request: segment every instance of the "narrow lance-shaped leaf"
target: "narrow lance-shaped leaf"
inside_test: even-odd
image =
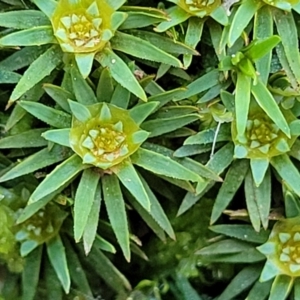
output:
[[[293,286],[294,280],[294,278],[289,276],[284,275],[280,275],[276,277],[272,285],[270,295],[269,300],[285,300],[289,294]]]
[[[100,183],[98,183],[91,210],[89,214],[88,218],[83,234],[83,241],[85,253],[88,254],[90,251],[93,245],[95,239],[97,235],[97,230],[98,226],[100,209],[102,198],[101,190],[101,186]]]
[[[112,76],[116,81],[135,95],[144,101],[147,101],[147,96],[127,65],[114,53],[110,49],[106,49],[100,54],[96,55],[95,59],[96,58],[100,63],[103,67],[107,67],[110,71]]]
[[[0,149],[19,148],[23,148],[40,147],[45,146],[47,145],[47,141],[46,141],[41,137],[42,133],[46,131],[45,127],[40,129],[33,129],[11,136],[10,136],[0,139]]]
[[[244,179],[249,167],[249,164],[247,160],[237,160],[232,163],[230,168],[227,172],[223,183],[219,191],[216,199],[214,204],[210,223],[212,224],[219,218],[223,211],[228,205],[231,201],[244,180]]]
[[[39,46],[41,45],[55,43],[56,41],[54,37],[53,32],[52,26],[38,26],[40,27],[35,27],[28,29],[26,29],[9,34],[1,38],[0,39],[0,46],[4,47],[5,46]]]
[[[172,66],[179,67],[183,67],[182,63],[178,59],[171,55],[161,50],[147,41],[141,39],[132,35],[127,34],[119,32],[117,32],[111,41],[112,47],[113,49],[147,60],[164,63]]]
[[[63,185],[78,174],[82,170],[88,166],[82,165],[82,160],[78,155],[74,155],[69,158],[59,165],[49,174],[45,178],[36,189],[31,196],[29,200],[29,204],[40,200],[44,197],[57,190]]]
[[[77,101],[85,105],[97,103],[97,100],[95,95],[92,89],[87,82],[83,77],[74,63],[71,68],[71,76],[74,93]]]
[[[76,192],[74,206],[74,237],[76,242],[79,242],[84,232],[88,219],[90,213],[92,208],[95,197],[95,194],[97,190],[97,186],[100,178],[100,174],[90,167],[89,169],[84,170]]]
[[[8,107],[19,98],[27,91],[31,88],[37,83],[47,76],[61,63],[62,59],[62,52],[59,46],[54,46],[49,48],[46,52],[37,58],[24,73],[23,77],[22,77],[13,91],[13,92],[8,103]]]
[[[173,178],[192,181],[196,182],[202,179],[196,174],[170,158],[152,151],[140,148],[138,151],[131,156],[132,162],[137,165],[156,174],[167,176]]]
[[[23,29],[41,26],[46,25],[50,25],[50,22],[48,18],[41,12],[37,10],[19,10],[17,11],[10,11],[2,13],[0,13],[0,26],[2,27],[19,29]]]
[[[19,101],[18,104],[24,109],[31,114],[37,118],[50,125],[56,128],[63,128],[70,127],[71,125],[71,117],[70,115],[66,113],[47,106],[40,103],[28,101]]]
[[[228,44],[230,48],[241,35],[243,31],[246,27],[254,15],[255,13],[260,7],[262,5],[261,2],[254,0],[246,0],[248,1],[244,1],[242,5],[240,5],[237,11],[234,16],[231,24],[230,25],[229,35],[228,40]]]
[[[237,128],[238,136],[242,137],[246,129],[250,100],[251,79],[250,77],[246,75],[241,72],[238,72],[237,77],[237,79],[235,101],[236,126]]]
[[[69,293],[71,283],[69,271],[67,263],[66,255],[65,251],[64,246],[59,235],[56,236],[49,241],[47,243],[47,253],[52,266],[56,272],[57,276],[61,283],[66,293]]]
[[[84,269],[80,262],[79,258],[68,239],[64,239],[63,242],[64,242],[66,254],[68,262],[68,266],[70,274],[72,281],[80,290],[80,292],[85,294],[86,296],[93,297],[92,294]]]
[[[268,115],[281,130],[288,136],[290,136],[290,130],[288,125],[274,98],[268,90],[266,86],[262,83],[260,79],[259,78],[256,85],[253,84],[251,90],[257,102]]]
[[[102,179],[102,185],[104,200],[110,222],[124,255],[127,261],[131,261],[130,260],[129,233],[125,205],[119,183],[116,175],[105,175]]]
[[[159,102],[155,102],[153,101],[151,102],[134,106],[130,111],[130,115],[137,124],[139,125],[155,110],[158,106]]]
[[[42,136],[43,138],[47,140],[55,143],[66,147],[70,147],[69,138],[70,133],[70,129],[69,128],[65,128],[63,129],[49,130],[43,133]]]
[[[60,161],[67,158],[72,152],[62,147],[57,145],[50,150],[47,147],[41,150],[28,157],[11,169],[0,178],[0,182],[2,182],[16,178],[26,174],[32,173],[35,171],[51,165]]]
[[[22,299],[31,300],[33,300],[36,294],[39,280],[40,276],[40,271],[41,263],[42,251],[43,247],[41,246],[40,246],[29,254],[26,258],[25,263],[24,269],[22,273]]]
[[[259,232],[261,223],[258,207],[255,188],[255,184],[252,175],[250,171],[248,171],[248,172],[245,179],[245,191],[247,208],[248,212],[252,225],[255,230]]]
[[[117,176],[122,183],[129,191],[135,198],[145,209],[149,211],[150,209],[150,201],[147,194],[143,184],[142,183],[135,169],[130,160],[124,160],[124,161],[116,166],[117,167],[112,168],[112,170]]]

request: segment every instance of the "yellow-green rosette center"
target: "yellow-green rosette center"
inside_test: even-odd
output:
[[[179,6],[187,12],[191,14],[202,18],[203,17],[210,15],[215,9],[221,5],[221,1],[219,0],[180,0],[178,3]]]
[[[131,117],[129,111],[117,107],[106,103],[100,103],[88,106],[84,106],[78,103],[72,103],[74,113],[70,135],[70,147],[83,159],[83,163],[91,164],[103,169],[106,169],[119,163],[132,154],[137,150],[142,142],[148,137],[148,133],[140,129]],[[82,111],[78,112],[81,106]],[[77,111],[75,107],[79,108]]]
[[[255,109],[254,111],[250,112],[247,123],[245,134],[242,136],[237,136],[236,123],[234,120],[232,124],[232,135],[235,146],[235,156],[238,158],[270,158],[288,152],[295,141],[296,137],[288,138],[268,116],[260,109]],[[288,122],[294,121],[295,117],[288,111],[282,111]]]
[[[264,273],[273,273],[266,277],[279,275],[284,274],[292,277],[296,277],[300,276],[300,220],[299,216],[294,218],[279,220],[274,226],[269,238],[267,242],[259,247],[257,249],[267,257],[267,262],[264,269]]]
[[[51,20],[54,30],[54,34],[58,40],[62,49],[64,52],[79,53],[84,53],[93,52],[101,50],[113,35],[110,27],[111,23],[110,19],[114,11],[105,1],[88,1],[90,0],[75,1],[75,3],[69,3],[72,1],[62,0],[58,2],[57,8]]]

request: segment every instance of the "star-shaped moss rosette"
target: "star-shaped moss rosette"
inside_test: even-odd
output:
[[[60,87],[48,84],[45,88],[63,110],[55,109],[36,102],[20,101],[19,105],[37,118],[57,129],[52,129],[43,133],[43,137],[50,142],[48,147],[32,155],[10,170],[1,177],[0,181],[6,181],[37,170],[61,161],[46,177],[35,190],[30,198],[28,208],[32,205],[43,205],[72,182],[82,172],[75,195],[74,208],[74,235],[77,242],[83,237],[86,252],[89,252],[94,241],[99,215],[95,212],[99,211],[102,197],[103,197],[112,227],[126,259],[130,261],[130,237],[124,197],[134,207],[150,227],[160,238],[164,239],[164,231],[173,239],[174,232],[161,206],[145,180],[139,173],[136,166],[188,190],[195,190],[194,184],[204,181],[203,176],[216,180],[220,180],[218,176],[200,163],[190,159],[173,159],[173,151],[159,145],[144,143],[149,135],[157,136],[173,131],[177,128],[176,119],[182,120],[182,114],[177,110],[175,117],[162,119],[156,120],[153,115],[149,121],[144,122],[153,112],[159,104],[160,95],[156,95],[150,103],[138,103],[130,109],[126,109],[130,98],[130,93],[119,85],[113,86],[111,102],[99,102],[90,88],[84,90],[78,74],[74,88],[80,83],[80,93],[76,93],[80,102],[67,100],[73,94]],[[198,116],[189,112],[182,126],[197,120]],[[101,79],[99,83],[104,89],[108,87],[107,81]],[[163,126],[163,130],[159,132],[155,131],[156,126]],[[95,229],[94,234],[89,233],[90,226]],[[141,128],[149,129],[153,128],[153,132],[147,132]],[[81,104],[90,103],[91,99],[95,99],[94,104]],[[108,74],[105,68],[101,74]],[[102,99],[102,92],[97,98]],[[120,183],[125,187],[122,191]]]
[[[243,38],[246,43],[248,39],[246,35],[246,28],[252,20],[253,24],[253,40],[265,39],[271,37],[274,33],[273,29],[275,24],[277,33],[281,39],[281,43],[277,46],[276,51],[280,61],[284,61],[288,64],[283,68],[289,68],[290,72],[288,75],[293,83],[294,88],[298,87],[300,80],[300,60],[297,55],[298,51],[298,39],[296,23],[292,11],[300,12],[300,2],[296,0],[287,1],[283,0],[274,1],[264,0],[246,0],[239,3],[237,8],[232,15],[230,24],[224,29],[220,44],[220,49],[224,49],[226,42],[230,48],[239,44],[235,42]],[[260,59],[256,63],[256,68],[261,77],[263,82],[266,83],[270,72],[270,63],[272,56],[272,52]],[[264,28],[263,32],[259,28]]]
[[[64,62],[67,67],[74,57],[80,72],[85,79],[90,73],[95,58],[103,67],[108,67],[113,78],[123,86],[141,99],[146,101],[146,95],[133,73],[126,64],[113,50],[117,51],[143,59],[157,62],[181,68],[183,67],[182,63],[174,56],[168,53],[183,54],[196,54],[198,52],[182,44],[176,44],[171,40],[154,34],[148,39],[146,35],[141,38],[134,35],[132,29],[141,28],[167,19],[165,13],[157,9],[128,7],[121,8],[125,1],[121,0],[116,1],[110,0],[65,0],[53,1],[35,0],[34,2],[42,11],[30,10],[23,10],[1,13],[0,18],[0,25],[17,30],[0,38],[0,47],[13,47],[58,44],[48,48],[35,60],[30,65],[12,93],[8,106],[18,99],[27,91]],[[126,32],[118,31],[122,24]],[[156,44],[150,42],[151,38],[156,40]],[[142,21],[138,21],[140,15]],[[126,25],[127,16],[129,20]]]
[[[200,42],[204,24],[208,17],[212,17],[214,20],[223,25],[228,25],[228,19],[225,8],[222,6],[222,2],[219,0],[210,0],[206,1],[194,0],[168,0],[176,5],[166,10],[170,20],[164,21],[159,24],[155,29],[155,31],[160,32],[164,32],[171,28],[188,20],[188,26],[186,30],[185,37],[185,44],[195,49],[198,43]],[[184,65],[186,69],[191,63],[192,59],[192,55],[184,55]],[[213,28],[211,34],[213,34]]]
[[[267,257],[267,261],[262,272],[261,277],[261,281],[266,281],[270,279],[279,275],[285,275],[291,277],[291,281],[300,276],[300,217],[294,217],[296,218],[283,219],[278,221],[274,226],[267,242],[257,248],[259,251]]]
[[[288,298],[297,299],[300,294],[300,279],[299,239],[300,214],[299,197],[292,193],[287,189],[283,187],[283,197],[284,201],[286,218],[281,215],[276,218],[269,216],[277,222],[272,226],[272,230],[261,230],[258,234],[250,225],[242,224],[222,224],[209,227],[213,232],[217,233],[220,240],[199,250],[196,254],[200,255],[200,259],[204,264],[208,263],[239,264],[243,264],[241,271],[234,277],[223,292],[219,295],[218,299],[236,299],[239,295],[243,294],[245,299],[260,299],[283,300]],[[265,264],[260,263],[266,260]]]
[[[174,154],[180,156],[191,155],[199,148],[207,147],[207,151],[212,151],[215,142],[218,149],[206,164],[206,166],[219,175],[229,167],[221,187],[217,195],[211,217],[211,224],[216,222],[233,199],[242,184],[244,184],[246,203],[249,217],[255,230],[259,231],[262,225],[264,229],[268,227],[270,209],[271,205],[271,192],[272,186],[271,179],[270,166],[275,169],[280,178],[285,182],[290,189],[298,195],[300,195],[298,180],[300,180],[300,176],[299,172],[293,163],[289,156],[293,157],[299,160],[299,156],[297,153],[299,146],[297,139],[299,135],[299,121],[290,110],[281,109],[291,132],[291,137],[289,137],[279,129],[277,125],[272,121],[256,103],[252,100],[250,108],[249,117],[245,134],[241,137],[237,136],[236,119],[233,120],[231,124],[224,124],[220,128],[216,127],[202,130],[196,134],[191,136],[184,142],[184,146],[177,150]],[[197,195],[190,192],[187,193],[180,206],[178,214],[182,214],[193,206],[215,183],[207,179],[204,183],[199,183],[197,187]],[[221,94],[222,101],[228,106],[229,111],[234,111],[234,96],[226,92]],[[233,140],[234,144],[230,142],[224,145],[222,143]]]

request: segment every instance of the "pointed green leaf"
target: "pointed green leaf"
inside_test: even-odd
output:
[[[249,164],[247,160],[235,160],[227,172],[223,183],[219,191],[214,204],[211,217],[210,224],[215,223],[222,213],[232,200],[242,183],[243,182],[249,167]]]
[[[223,292],[218,298],[218,300],[225,300],[232,299],[239,295],[253,284],[258,278],[260,274],[261,269],[254,265],[252,267],[251,265],[244,268],[234,277],[230,283]]]
[[[63,300],[63,292],[62,287],[57,277],[55,272],[50,263],[48,259],[45,262],[45,264],[43,270],[45,273],[45,280],[46,284],[47,294],[48,299]]]
[[[297,28],[292,12],[283,11],[279,9],[273,10],[273,17],[275,21],[277,30],[279,35],[280,35],[285,54],[290,67],[294,74],[299,85],[300,79],[300,59],[298,47],[298,37]]]
[[[275,35],[273,35],[257,41],[253,41],[251,46],[244,53],[247,57],[254,61],[262,57],[272,51],[272,50],[280,41],[281,40],[279,36]]]
[[[68,267],[70,275],[72,282],[72,284],[75,284],[76,286],[80,291],[82,293],[87,297],[91,297],[92,298],[93,296],[88,280],[86,276],[84,268],[82,265],[76,252],[73,248],[71,244],[68,239],[64,239],[63,241],[65,246],[66,255],[68,263]]]
[[[170,38],[166,38],[165,36],[154,33],[149,31],[143,30],[130,30],[133,35],[145,40],[149,41],[151,44],[155,45],[159,45],[159,48],[164,51],[168,53],[177,54],[186,54],[199,55],[199,53],[194,49],[178,41],[174,42],[174,40]]]
[[[170,158],[152,151],[140,148],[137,152],[134,153],[131,157],[132,162],[137,165],[156,174],[167,176],[173,178],[198,182],[199,178],[196,173],[193,172],[183,166]]]
[[[102,179],[102,184],[103,194],[104,200],[111,225],[117,238],[118,242],[127,261],[130,261],[129,233],[125,205],[119,183],[116,175],[105,175]]]
[[[230,25],[229,35],[228,39],[228,43],[229,47],[231,47],[241,35],[250,21],[261,6],[261,2],[254,0],[247,0],[243,2],[243,5],[240,5],[237,11],[234,16],[231,24]]]
[[[56,128],[63,128],[70,127],[71,125],[71,116],[68,114],[64,112],[47,106],[40,103],[28,101],[19,101],[18,104],[19,105],[28,112],[37,118],[50,125]]]
[[[19,81],[22,76],[21,75],[14,72],[4,70],[0,70],[0,84],[17,83]]]
[[[109,252],[115,254],[116,252],[116,250],[114,246],[109,242],[97,234],[95,238],[94,245],[95,248],[99,248],[101,250]]]
[[[249,170],[245,179],[245,192],[247,208],[250,219],[253,226],[256,231],[259,232],[261,223],[258,207],[256,189],[257,189],[254,183],[252,175],[250,171]]]
[[[258,187],[262,182],[264,178],[268,168],[269,164],[269,159],[258,158],[258,159],[253,158],[250,160],[250,164],[253,178],[256,186]]]
[[[229,21],[228,18],[228,16],[224,6],[222,5],[220,6],[218,6],[210,15],[214,20],[221,24],[225,26],[227,26]]]
[[[263,300],[267,299],[268,296],[271,288],[272,282],[271,280],[266,282],[261,282],[257,281],[254,285],[252,289],[250,291],[246,299],[247,300]]]
[[[143,184],[142,183],[140,179],[138,174],[132,164],[130,160],[125,160],[112,169],[112,170],[117,176],[122,183],[141,205],[148,211],[150,210],[150,201]]]
[[[269,236],[270,232],[266,231],[256,232],[251,225],[214,225],[216,226],[211,226],[210,229],[211,230],[217,233],[225,235],[231,237],[239,239],[253,243],[261,244],[266,242]]]
[[[95,54],[96,53],[76,53],[75,56],[75,58],[79,71],[84,79],[88,77],[91,71]]]
[[[139,125],[155,110],[158,106],[159,102],[155,102],[153,101],[151,102],[142,104],[134,106],[130,111],[130,115],[137,124]]]
[[[199,132],[189,137],[184,141],[184,145],[204,145],[215,142],[228,141],[232,140],[231,135],[231,124],[222,124],[222,125],[217,133],[217,127],[210,128]]]
[[[90,251],[92,247],[97,234],[97,230],[98,226],[100,209],[102,199],[101,190],[101,186],[102,185],[98,184],[93,202],[91,210],[89,214],[88,218],[83,234],[83,243],[85,252],[87,255]]]
[[[157,200],[153,203],[152,194],[154,198],[155,197],[149,188],[149,192],[148,190],[148,186],[143,179],[143,183],[147,191],[149,198],[151,202],[150,207],[150,211],[145,210],[135,199],[129,192],[125,192],[126,196],[126,199],[130,200],[129,201],[131,206],[137,211],[140,216],[148,226],[162,241],[166,240],[165,234],[162,228],[155,219],[159,219],[159,215],[157,212],[153,214],[150,213],[156,210],[152,207],[157,203],[160,206],[159,202],[156,202]]]
[[[188,25],[187,30],[185,36],[185,44],[195,49],[197,45],[201,39],[202,32],[203,30],[204,20],[197,17],[190,17],[188,21]],[[192,61],[192,55],[188,54],[190,55],[184,55],[183,59],[184,61],[184,67],[187,68],[189,67]]]
[[[270,300],[285,300],[289,294],[293,286],[294,280],[294,278],[286,275],[280,275],[276,277],[272,285],[270,294],[269,299]]]
[[[109,68],[104,68],[101,73],[99,79],[96,92],[98,102],[110,102],[111,99],[114,92],[114,87],[112,78],[108,69]]]
[[[97,103],[97,100],[93,90],[92,89],[87,82],[83,77],[79,71],[76,65],[74,64],[71,68],[71,74],[73,89],[76,99],[79,103],[87,105]]]
[[[182,63],[178,59],[171,55],[161,50],[157,47],[146,41],[132,35],[127,34],[119,32],[117,32],[111,41],[112,47],[113,49],[144,59],[152,61],[164,63],[172,66],[179,67],[183,67]]]
[[[67,158],[72,152],[65,149],[66,148],[56,145],[50,150],[47,148],[43,149],[28,157],[11,169],[0,178],[0,182],[7,181],[27,174],[35,172],[35,171],[63,160]]]
[[[22,299],[27,300],[33,300],[35,297],[37,291],[39,279],[40,277],[40,269],[41,265],[42,251],[43,247],[41,246],[40,246],[29,254],[26,258],[25,263],[24,269],[22,273]]]
[[[238,136],[242,137],[244,135],[246,128],[248,118],[248,114],[250,101],[251,92],[250,94],[251,84],[251,78],[243,73],[238,71],[237,76],[236,92],[235,97],[235,107],[236,125]]]
[[[285,210],[285,214],[287,218],[291,218],[296,217],[300,215],[300,207],[299,198],[297,197],[287,189],[284,189],[284,198]]]
[[[47,83],[48,84],[44,84],[43,87],[45,91],[61,108],[67,112],[70,113],[71,111],[67,100],[69,99],[73,99],[74,98],[73,94],[64,89],[59,86]]]
[[[112,95],[110,103],[121,108],[127,109],[130,99],[130,92],[119,84],[118,83]]]
[[[17,11],[10,11],[2,13],[0,13],[0,26],[2,27],[19,29],[23,29],[41,26],[46,25],[50,25],[50,22],[48,18],[41,12],[37,10],[19,10]]]
[[[26,29],[9,34],[1,38],[0,39],[0,45],[1,47],[8,46],[12,47],[13,46],[40,46],[40,45],[56,43],[55,36],[54,38],[52,26],[42,26],[30,28],[31,29]]]
[[[300,174],[299,172],[290,159],[286,154],[284,154],[279,156],[273,157],[270,161],[272,165],[276,170],[280,176],[285,182],[286,185],[299,196],[300,196],[300,184],[299,186],[300,178]]]
[[[86,224],[87,224],[89,215],[91,211],[96,194],[97,186],[100,178],[100,174],[90,167],[89,169],[84,170],[80,181],[75,195],[74,210],[74,237],[76,242],[79,242],[85,230]]]
[[[22,77],[13,91],[9,101],[8,105],[10,105],[14,102],[41,80],[47,76],[61,63],[62,59],[62,53],[59,46],[52,46],[43,54],[36,59],[24,73],[23,77]]]
[[[247,250],[252,247],[252,245],[248,243],[240,241],[233,239],[226,239],[214,243],[203,248],[195,252],[196,255],[208,255],[225,254],[238,253]]]
[[[31,196],[29,200],[29,204],[36,202],[40,200],[44,197],[50,194],[58,189],[72,178],[73,178],[82,170],[87,167],[82,164],[82,160],[78,155],[74,155],[69,158],[59,165],[49,174],[45,178],[36,189]]]
[[[90,118],[91,120],[92,116],[90,112],[86,106],[81,104],[82,103],[75,102],[77,101],[68,100],[69,105],[71,110],[73,114],[76,118],[77,119],[82,122],[87,122]]]
[[[148,100],[144,91],[136,79],[133,74],[124,61],[113,52],[107,48],[101,52],[101,54],[96,55],[96,58],[100,63],[103,67],[107,67],[110,71],[112,76],[119,84],[127,89],[138,97],[144,101]]]
[[[169,118],[159,118],[151,120],[144,122],[141,126],[141,128],[149,132],[150,132],[150,137],[153,137],[161,135],[175,130],[193,122],[199,120],[199,116],[196,114],[188,114],[190,115],[177,116]]]
[[[57,2],[54,0],[46,0],[48,1],[40,0],[33,0],[34,4],[36,4],[43,13],[49,18],[51,18],[57,6]]]
[[[42,137],[47,140],[63,146],[70,147],[69,138],[70,133],[70,129],[68,128],[66,128],[64,129],[48,130],[42,134]]]
[[[127,18],[127,13],[117,11],[113,13],[111,19],[111,29],[114,31],[118,29],[124,22]]]
[[[267,88],[261,81],[259,78],[256,85],[253,84],[252,87],[251,91],[255,98],[257,102],[261,107],[274,122],[287,136],[290,136],[290,130],[286,120],[283,115],[279,108],[279,107],[272,95]]]
[[[189,14],[184,10],[178,6],[171,7],[167,12],[170,19],[170,20],[160,23],[155,29],[155,31],[160,32],[164,32],[170,28],[182,23],[188,19],[191,15]]]
[[[187,91],[183,92],[173,100],[177,101],[182,100],[191,97],[200,93],[218,84],[219,82],[219,71],[217,70],[214,70],[210,71],[204,75],[198,78],[187,86]]]
[[[255,15],[254,19],[253,38],[256,39],[263,39],[269,37],[273,35],[273,22],[271,10],[270,6],[266,5],[259,9]],[[255,64],[257,71],[260,75],[261,81],[266,84],[269,76],[270,70],[271,65],[272,51],[270,51],[255,62]]]
[[[117,293],[119,294],[131,291],[131,285],[127,279],[112,263],[100,250],[93,248],[91,252],[88,257],[88,260],[94,268],[97,275],[103,279],[105,283]]]
[[[23,148],[40,147],[45,146],[48,144],[46,140],[40,135],[47,130],[44,127],[40,129],[33,129],[11,136],[5,137],[1,139],[0,140],[0,149],[19,148]]]
[[[47,242],[47,253],[50,261],[57,275],[57,276],[61,283],[66,293],[69,293],[71,283],[69,271],[67,263],[66,255],[64,246],[59,235]]]

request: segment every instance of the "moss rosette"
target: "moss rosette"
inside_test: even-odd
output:
[[[208,16],[217,8],[221,5],[221,1],[219,0],[179,0],[175,1],[172,1],[188,13],[194,16],[196,16],[202,18],[206,16]]]
[[[261,159],[269,159],[275,156],[281,155],[289,151],[298,136],[287,137],[267,115],[263,110],[257,107],[249,112],[249,114],[245,134],[241,137],[237,136],[236,122],[235,118],[232,123],[232,138],[235,145],[235,157],[238,158]],[[290,123],[297,119],[289,110],[281,110],[288,123]]]
[[[55,36],[64,52],[77,53],[84,53],[97,52],[102,50],[113,35],[114,33],[111,27],[111,18],[115,11],[103,0],[83,0],[79,1],[61,0],[57,2],[57,7],[51,19],[51,21]]]
[[[54,204],[49,204],[42,208],[30,218],[16,227],[18,230],[16,234],[16,239],[22,243],[24,248],[25,243],[36,246],[42,244],[46,242],[57,235],[65,218],[67,217],[67,213]]]
[[[118,164],[131,155],[137,150],[141,144],[147,137],[148,133],[140,129],[139,127],[131,117],[129,111],[122,109],[110,104],[102,103],[91,105],[86,107],[90,113],[91,117],[84,122],[80,121],[74,115],[72,121],[72,127],[70,133],[70,147],[83,159],[83,163],[87,164],[91,164],[103,169],[107,169]]]
[[[279,220],[274,226],[267,242],[257,248],[259,251],[267,257],[267,262],[264,268],[262,275],[262,279],[274,277],[278,275],[287,275],[291,277],[300,277],[300,217],[296,217],[287,219]]]

